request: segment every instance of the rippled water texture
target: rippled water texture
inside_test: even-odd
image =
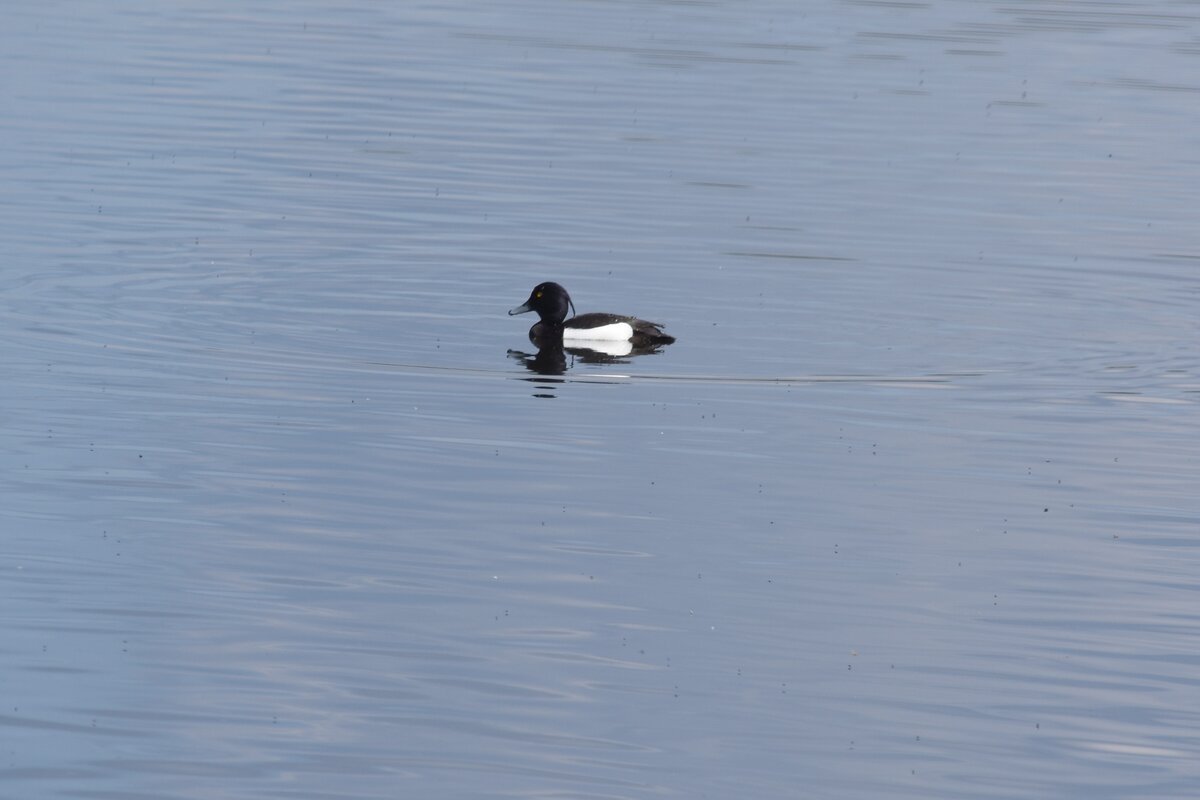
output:
[[[0,32],[0,305],[4,374],[0,402],[0,798],[941,798],[1194,798],[1200,781],[1200,227],[1200,9],[1194,3],[952,2],[101,3],[11,4]],[[560,376],[531,370],[530,318],[506,315],[542,279],[567,285],[579,310],[619,312],[662,322],[678,343],[634,357],[564,357]]]

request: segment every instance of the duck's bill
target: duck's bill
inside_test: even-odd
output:
[[[516,315],[532,311],[533,310],[528,302],[523,304],[509,310],[507,315]]]

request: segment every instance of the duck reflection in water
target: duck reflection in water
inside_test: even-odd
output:
[[[588,313],[567,318],[568,309],[574,311],[573,302],[565,289],[557,283],[545,282],[534,287],[525,303],[510,310],[509,316],[535,311],[540,319],[529,331],[529,339],[539,349],[536,355],[510,350],[508,355],[524,362],[527,368],[540,374],[563,374],[575,360],[585,363],[628,363],[630,357],[655,353],[676,339],[662,331],[662,325],[634,317],[603,313]]]
[[[508,350],[509,357],[521,362],[531,371],[543,375],[562,375],[576,363],[593,364],[628,364],[632,357],[657,353],[664,345],[658,344],[635,347],[631,343],[601,342],[591,342],[584,346],[582,342],[572,343],[572,347],[564,347],[561,342],[543,342],[535,354],[513,349]],[[614,346],[623,344],[625,347]]]

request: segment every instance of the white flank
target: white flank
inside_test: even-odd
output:
[[[633,349],[632,341],[627,341],[575,339],[564,342],[565,346],[574,351],[587,350],[609,356],[618,357],[629,355]]]
[[[631,339],[633,332],[632,326],[626,322],[617,322],[602,326],[588,329],[564,328],[563,333],[564,342],[588,341],[627,341]]]

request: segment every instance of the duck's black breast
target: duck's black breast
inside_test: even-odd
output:
[[[528,333],[530,340],[536,342],[544,340],[548,341],[556,339],[561,343],[562,329],[562,324],[557,325],[550,323],[539,321],[530,328]]]

